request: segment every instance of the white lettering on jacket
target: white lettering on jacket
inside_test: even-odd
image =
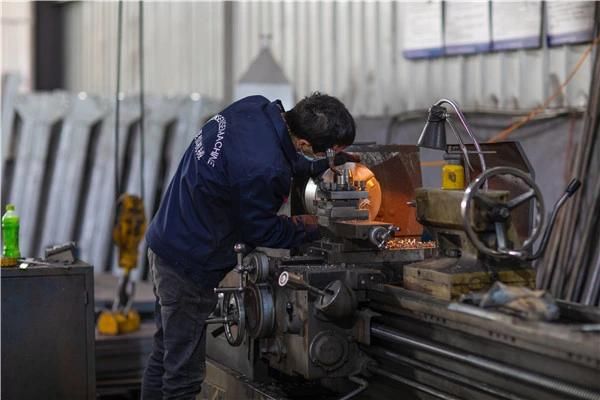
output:
[[[203,137],[202,128],[194,139],[194,151],[196,159],[199,160],[203,157],[205,153],[203,143]]]
[[[208,160],[207,159],[207,164],[214,168],[215,167],[215,163],[219,157],[223,144],[222,142],[224,138],[226,127],[226,120],[222,115],[218,114],[211,118],[218,123],[218,128],[217,137],[212,151]]]

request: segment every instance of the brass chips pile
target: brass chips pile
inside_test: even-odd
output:
[[[437,246],[436,242],[434,241],[423,242],[415,238],[397,238],[392,240],[387,243],[387,249],[421,249],[436,248]]]

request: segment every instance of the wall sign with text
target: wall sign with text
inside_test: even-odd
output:
[[[491,48],[490,19],[489,6],[488,2],[447,2],[445,5],[445,16],[444,20],[445,24],[444,34],[445,40],[445,54],[449,55],[462,54],[469,54],[489,51]]]
[[[542,1],[534,1],[506,2],[497,0],[491,2],[492,10],[492,46],[493,50],[506,50],[530,48],[537,48],[541,46],[542,18]]]
[[[404,57],[411,59],[437,57],[443,55],[442,9],[442,2],[438,1],[429,1],[431,2],[411,3],[404,4],[405,9],[404,18],[404,46],[403,53]]]
[[[549,46],[587,42],[593,40],[594,10],[595,2],[591,1],[571,1],[567,2],[545,2],[548,21],[548,34],[547,38]]]

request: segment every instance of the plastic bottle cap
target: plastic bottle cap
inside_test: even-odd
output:
[[[15,210],[15,206],[12,204],[7,204],[6,206],[6,210],[9,211],[13,211]]]

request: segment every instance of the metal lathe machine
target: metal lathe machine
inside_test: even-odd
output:
[[[237,244],[238,264],[219,289],[220,304],[211,318],[208,333],[208,358],[247,385],[247,398],[380,399],[393,398],[458,399],[600,399],[600,310],[551,299],[534,290],[536,272],[532,263],[542,253],[559,206],[576,190],[576,182],[568,188],[546,225],[543,201],[525,156],[516,142],[481,145],[486,155],[487,169],[473,162],[473,168],[484,172],[460,190],[422,188],[419,153],[417,146],[354,146],[349,150],[361,155],[361,164],[349,163],[308,182],[295,182],[291,199],[291,213],[317,215],[323,238],[295,252],[267,249],[249,249]],[[541,235],[542,239],[534,252],[534,244]],[[446,152],[457,153],[451,144]]]

